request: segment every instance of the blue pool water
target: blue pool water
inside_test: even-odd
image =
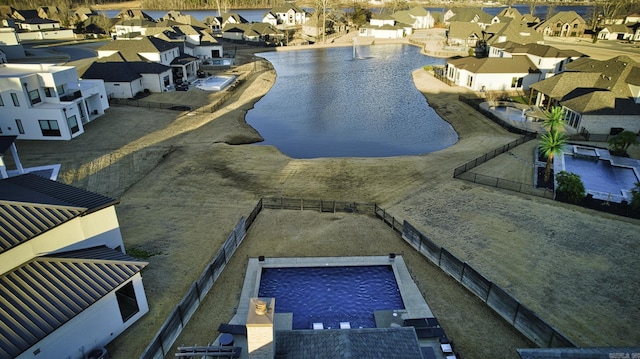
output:
[[[596,160],[581,158],[568,155],[564,155],[565,171],[579,174],[587,192],[592,191],[615,195],[620,195],[622,189],[628,191],[634,187],[635,183],[639,181],[633,169],[626,167],[612,166],[608,160]]]
[[[349,321],[352,328],[376,328],[373,312],[377,310],[385,310],[404,309],[404,305],[396,282],[392,266],[315,267],[281,268],[266,268],[262,270],[259,292],[259,297],[275,297],[275,313],[293,313],[293,329],[311,329],[313,323],[323,323],[325,328],[339,328],[339,323]]]

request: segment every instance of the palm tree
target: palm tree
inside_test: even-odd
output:
[[[546,134],[542,135],[539,145],[540,150],[544,155],[547,158],[544,176],[544,180],[545,182],[549,181],[553,159],[557,155],[561,154],[564,146],[567,142],[567,138],[561,132],[557,131],[551,131]]]
[[[563,131],[565,122],[564,119],[564,111],[562,107],[558,106],[555,106],[550,109],[550,111],[546,113],[546,118],[543,123],[543,127],[548,130],[549,133],[556,131]]]
[[[618,155],[625,155],[628,148],[632,145],[638,145],[637,134],[631,131],[623,131],[616,136],[608,140],[610,150],[613,154]]]

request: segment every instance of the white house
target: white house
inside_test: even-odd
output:
[[[374,26],[372,25],[364,25],[359,28],[359,36],[365,36],[372,37],[380,39],[400,39],[404,37],[407,30],[411,32],[411,29],[407,29],[403,27],[391,25]]]
[[[474,91],[488,91],[495,90],[499,91],[527,89],[532,84],[540,80],[540,72],[527,56],[520,55],[504,58],[484,58],[468,57],[447,59],[446,68],[446,77],[451,81],[457,85],[468,88]]]
[[[409,10],[399,11],[393,14],[392,16],[396,21],[398,23],[406,24],[410,25],[414,29],[424,29],[433,28],[435,22],[434,18],[429,11],[422,7],[415,7]]]
[[[69,140],[83,133],[85,124],[101,116],[109,106],[104,84],[102,80],[79,80],[76,68],[72,66],[60,66],[48,64],[19,64],[8,63],[0,65],[0,110],[3,114],[0,118],[0,130],[7,135],[16,135],[18,139],[45,140]]]
[[[284,5],[274,8],[264,16],[265,21],[275,26],[289,27],[294,26],[303,25],[307,21],[309,17],[309,13],[292,3],[285,3]],[[273,24],[273,17],[275,17],[275,24]]]
[[[4,179],[9,177],[21,175],[27,173],[33,173],[38,175],[56,181],[61,165],[57,164],[46,165],[34,167],[24,167],[21,162],[14,142],[17,136],[4,136],[0,135],[0,179]],[[14,168],[8,168],[5,160],[8,150],[11,154]]]
[[[116,200],[31,174],[25,174],[0,181],[0,210],[3,231],[0,235],[0,296],[3,304],[0,313],[3,340],[0,341],[0,358],[61,358],[84,359],[91,350],[103,347],[149,311],[140,272],[148,264],[126,255],[115,209]]]
[[[28,31],[36,31],[56,29],[60,29],[60,22],[55,20],[39,18],[31,18],[21,22],[16,23],[20,29]]]

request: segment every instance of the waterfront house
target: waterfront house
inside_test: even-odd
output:
[[[426,29],[434,27],[435,20],[430,11],[428,11],[422,7],[415,7],[408,10],[398,11],[391,15],[394,20],[395,18],[396,24],[405,24],[409,25],[413,29]]]
[[[155,22],[155,19],[154,19],[149,15],[139,9],[122,9],[115,17],[115,18],[126,19],[141,19],[153,22]]]
[[[546,36],[563,37],[582,37],[586,29],[587,25],[584,19],[574,11],[562,11],[557,13],[548,19],[535,26],[536,31]]]
[[[102,115],[109,106],[103,80],[79,80],[76,68],[72,66],[60,66],[48,64],[21,64],[7,63],[0,65],[0,109],[4,115],[0,117],[0,131],[6,135],[16,135],[18,139],[45,140],[69,140],[84,133],[84,126]]]
[[[478,41],[484,39],[484,32],[478,23],[470,22],[464,22],[450,21],[448,27],[446,34],[447,40],[447,45],[454,46],[475,47]]]
[[[468,7],[463,7],[461,8],[452,8],[448,10],[444,13],[444,18],[445,24],[449,25],[452,22],[459,22],[474,23],[479,25],[481,29],[485,29],[489,25],[495,23],[500,22],[500,17],[489,14],[482,10],[478,8]]]
[[[568,126],[580,133],[603,134],[609,134],[620,129],[628,130],[636,133],[640,132],[640,64],[627,56],[619,56],[611,59],[602,61],[589,58],[581,58],[567,64],[564,72],[539,82],[532,85],[531,100],[536,105],[546,109],[556,106],[562,106]]]
[[[540,71],[541,77],[539,80],[549,77],[564,71],[567,64],[586,55],[574,50],[561,50],[551,46],[537,43],[530,43],[522,44],[511,41],[501,42],[489,45],[488,56],[494,58],[506,58],[521,55],[527,56],[534,64],[536,68]]]
[[[94,349],[103,347],[143,316],[149,310],[140,272],[148,264],[126,255],[115,209],[117,200],[70,186],[32,174],[26,174],[0,180],[0,210],[3,231],[0,235],[0,297],[4,298],[0,318],[3,325],[0,358],[61,358],[84,359]]]
[[[310,14],[306,11],[293,3],[286,3],[281,6],[272,8],[264,17],[263,21],[271,24],[274,26],[283,28],[303,25],[309,20]]]
[[[488,26],[483,34],[484,35],[484,39],[487,45],[509,41],[516,43],[526,44],[531,43],[544,43],[544,36],[528,26],[525,22],[509,18],[506,18],[502,21]]]

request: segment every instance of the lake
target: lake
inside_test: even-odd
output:
[[[411,72],[426,65],[443,64],[444,60],[421,55],[418,47],[397,44],[358,47],[358,53],[362,59],[353,59],[353,48],[348,47],[263,53],[259,54],[272,63],[277,73],[276,82],[269,92],[247,113],[246,121],[266,139],[259,145],[273,145],[285,154],[294,158],[338,157],[381,157],[423,154],[447,148],[457,142],[457,135],[451,125],[443,120],[428,104],[425,98],[415,87]]]

